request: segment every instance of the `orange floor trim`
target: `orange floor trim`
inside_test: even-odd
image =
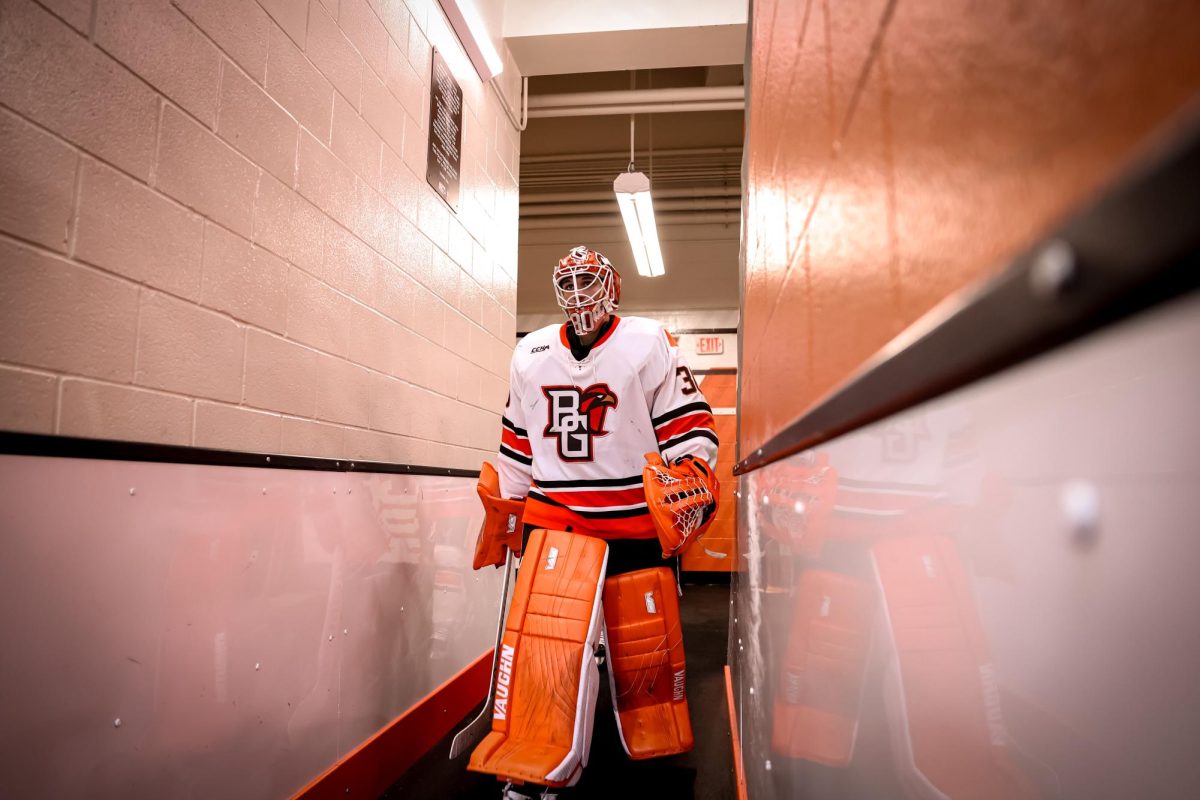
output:
[[[292,800],[343,800],[347,797],[378,797],[458,724],[487,695],[493,649],[489,649],[475,660],[337,762],[293,796]]]
[[[732,742],[733,758],[735,771],[737,796],[739,800],[747,800],[748,796],[742,758],[734,699],[731,671],[730,667],[727,663],[724,668],[727,701]]]

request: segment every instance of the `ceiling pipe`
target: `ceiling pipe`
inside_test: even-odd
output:
[[[559,180],[528,180],[522,175],[521,186],[523,191],[553,193],[558,189],[569,187],[589,187],[603,184],[605,177],[611,182],[611,176],[599,174],[579,175]],[[664,175],[655,173],[655,187],[664,189],[668,186],[680,188],[710,186],[715,183],[736,181],[738,175],[725,173],[687,174],[678,174]]]
[[[498,76],[494,76],[489,82],[510,122],[518,132],[524,132],[527,127],[529,118],[528,113],[528,103],[529,97],[527,76],[522,76],[521,83],[521,114],[519,120],[509,104],[505,93],[498,83]]]
[[[615,199],[609,202],[562,204],[563,203],[522,206],[519,213],[522,218],[534,217],[565,216],[612,213],[618,208]],[[703,198],[664,200],[656,197],[654,204],[655,213],[677,211],[694,211],[741,210],[741,198]]]
[[[572,163],[577,162],[618,159],[628,160],[628,151],[615,151],[561,154],[529,155],[521,155],[521,164],[559,163],[564,162]],[[682,156],[741,155],[743,148],[739,146],[715,147],[668,149],[661,149],[654,151],[658,159]],[[648,154],[648,149],[637,152]]]
[[[612,191],[578,191],[569,192],[521,193],[520,198],[520,206],[553,203],[601,202],[613,200]],[[742,193],[741,186],[715,186],[711,187],[690,187],[654,188],[654,198],[672,199],[677,198],[726,197],[740,197]]]
[[[528,99],[531,110],[559,107],[622,105],[641,103],[691,102],[727,100],[744,100],[744,90],[743,86],[700,87],[616,90],[612,91],[580,92],[533,95]]]
[[[614,213],[610,215],[520,218],[520,228],[526,230],[576,228],[586,227],[593,228],[623,228],[623,223],[619,214]],[[713,211],[696,213],[675,213],[656,216],[657,223],[661,226],[688,225],[741,224],[741,211]]]
[[[562,188],[571,187],[587,188],[602,185],[607,176],[601,175],[575,176],[568,180],[527,180],[522,176],[521,188],[523,192],[534,192],[551,194]],[[677,175],[665,176],[656,174],[654,184],[656,192],[669,186],[673,188],[685,188],[696,187],[702,189],[715,183],[736,180],[737,175],[719,174],[693,175]],[[710,191],[701,191],[695,196],[714,196]],[[732,194],[716,196],[737,196]]]
[[[528,174],[540,177],[551,177],[581,173],[622,171],[627,167],[628,161],[618,165],[615,161],[608,164],[588,163],[569,166],[560,164],[550,165],[538,165],[539,169],[528,165],[522,171],[522,177]],[[656,159],[655,170],[656,176],[662,171],[715,170],[736,170],[740,175],[740,164],[726,163],[716,161],[684,163],[672,160],[661,163]]]
[[[642,89],[614,91],[537,95],[529,97],[529,117],[534,118],[632,114],[637,113],[662,113],[702,111],[742,110],[744,106],[744,86],[717,86],[664,89]]]
[[[521,171],[522,185],[526,177],[538,179],[557,179],[577,175],[608,174],[614,171],[622,171],[628,162],[619,166],[615,164],[607,166],[583,164],[568,168],[559,168],[548,170],[526,168]],[[654,170],[656,179],[669,173],[715,172],[732,173],[735,179],[740,178],[741,168],[740,164],[714,162],[685,164],[669,162],[660,164],[656,159]]]
[[[551,118],[659,113],[730,111],[744,110],[744,100],[689,103],[658,104],[654,103],[594,107],[586,106],[567,108],[552,108],[536,110],[530,109],[529,118]]]

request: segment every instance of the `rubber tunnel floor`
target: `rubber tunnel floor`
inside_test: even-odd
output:
[[[688,673],[688,698],[695,742],[693,751],[677,756],[634,762],[626,756],[618,739],[606,674],[602,674],[590,758],[578,785],[559,790],[560,800],[583,800],[587,798],[692,798],[696,800],[730,800],[736,796],[723,669],[726,662],[730,590],[728,585],[685,585],[681,605]],[[469,752],[450,762],[448,755],[453,732],[438,744],[382,795],[381,800],[443,800],[447,798],[500,798],[503,784],[494,777],[466,771]],[[463,719],[464,724],[477,714],[481,705]]]

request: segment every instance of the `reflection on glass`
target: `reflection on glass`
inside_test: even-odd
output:
[[[820,452],[807,452],[751,478],[759,508],[755,518],[766,538],[764,574],[775,641],[779,643],[764,664],[770,690],[770,746],[774,786],[827,786],[830,792],[870,791],[875,796],[1020,798],[1033,795],[1028,781],[1010,756],[994,668],[956,541],[967,500],[980,497],[981,473],[975,466],[968,423],[961,415],[925,414],[886,424]],[[885,762],[855,757],[860,750],[889,753]]]
[[[1086,342],[1042,361],[752,472],[739,485],[743,571],[737,576],[731,647],[743,757],[751,796],[825,798],[1029,798],[1192,797],[1200,795],[1200,688],[1200,628],[1193,619],[1200,597],[1197,582],[1200,454],[1181,443],[1200,441],[1200,382],[1193,355],[1200,350],[1200,303],[1193,301]]]

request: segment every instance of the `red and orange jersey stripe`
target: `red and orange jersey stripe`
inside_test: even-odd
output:
[[[711,408],[707,402],[698,401],[683,405],[663,413],[652,420],[660,450],[664,451],[690,439],[697,438],[705,438],[711,440],[714,444],[718,443],[715,431],[715,423]]]
[[[606,516],[604,511],[597,514],[587,514],[554,504],[534,491],[527,498],[523,520],[526,525],[554,530],[565,530],[606,539],[639,539],[652,538],[656,536],[652,520],[645,506],[638,512],[633,512],[628,516]]]
[[[641,475],[620,478],[534,481],[526,503],[525,523],[594,535],[603,538],[647,538],[654,535],[653,523],[649,515]]]
[[[656,437],[659,443],[662,444],[680,435],[699,428],[715,429],[715,422],[712,414],[708,412],[697,412],[667,422],[656,428]]]
[[[930,487],[861,482],[839,477],[835,508],[836,513],[849,515],[860,514],[866,516],[898,516],[929,505],[946,501],[948,495],[939,485]]]
[[[506,417],[502,417],[502,430],[499,454],[527,467],[532,464],[532,451],[528,436],[527,431],[518,427]]]
[[[644,507],[646,502],[644,489],[639,486],[635,488],[607,491],[593,490],[555,491],[540,489],[540,493],[553,502],[574,509],[609,510],[616,508]]]
[[[519,436],[507,428],[502,429],[501,444],[510,449],[528,456],[532,455],[531,446],[527,438]]]

